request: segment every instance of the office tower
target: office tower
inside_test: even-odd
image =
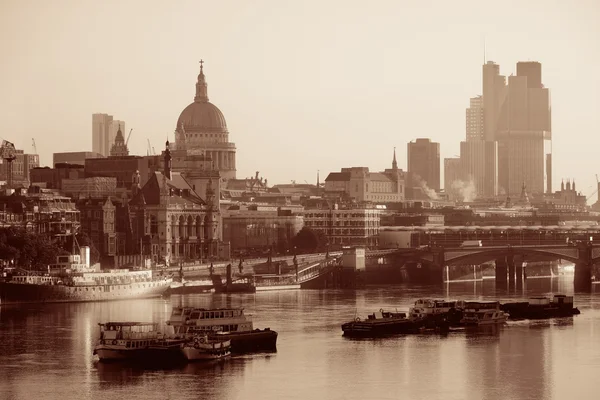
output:
[[[506,94],[506,80],[504,76],[500,75],[500,71],[499,66],[492,61],[488,61],[483,67],[483,96],[484,118],[484,140],[490,141],[494,141],[496,136],[497,126],[500,110]]]
[[[430,139],[420,138],[413,142],[409,142],[407,146],[408,164],[408,172],[411,187],[417,187],[426,184],[428,188],[432,189],[439,193],[440,187],[440,147],[439,143],[433,142]]]
[[[110,151],[118,131],[120,127],[122,132],[125,132],[125,121],[113,120],[113,116],[106,114],[92,114],[92,151],[100,154],[106,157],[110,155]]]
[[[462,184],[463,175],[461,168],[461,159],[457,157],[455,158],[444,158],[444,190],[447,195],[449,200],[454,201],[458,200],[462,200],[460,197],[460,193],[457,186]]]
[[[505,97],[498,115],[495,137],[498,142],[498,183],[502,192],[511,197],[519,196],[524,183],[529,194],[540,194],[552,189],[547,180],[551,177],[551,114],[549,90],[543,87],[541,83],[541,64],[532,62],[517,63],[517,75],[509,77]]]
[[[479,140],[484,140],[484,117],[483,96],[478,96],[470,99],[470,106],[466,110],[466,141]]]
[[[479,141],[468,141],[460,143],[460,155],[463,180],[467,182],[472,182],[478,197],[493,197],[497,195],[497,143],[492,141],[477,140]]]

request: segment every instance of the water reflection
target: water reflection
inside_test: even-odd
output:
[[[574,293],[571,279],[528,279],[522,287],[499,288],[491,281],[433,286],[405,286],[369,287],[357,291],[335,290],[304,290],[235,295],[210,295],[172,296],[170,300],[140,300],[103,303],[42,305],[0,309],[0,398],[15,399],[127,398],[132,399],[199,398],[234,399],[258,398],[393,399],[401,397],[431,399],[596,398],[589,389],[600,369],[600,347],[596,344],[600,330],[599,296],[593,293]],[[194,363],[169,368],[149,369],[129,365],[98,363],[92,353],[93,345],[99,335],[98,322],[127,320],[165,322],[169,317],[173,305],[204,307],[242,307],[253,316],[256,328],[270,327],[279,332],[278,353],[250,355],[213,363]],[[444,335],[432,334],[404,335],[374,340],[352,340],[342,337],[341,324],[358,316],[363,317],[381,308],[407,310],[416,298],[485,299],[518,299],[554,293],[573,294],[582,314],[573,318],[510,322],[505,325],[466,329]]]

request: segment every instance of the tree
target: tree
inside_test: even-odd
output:
[[[297,248],[301,252],[314,252],[317,248],[319,244],[318,237],[316,233],[311,229],[307,227],[303,227],[296,235],[292,240],[292,245]]]

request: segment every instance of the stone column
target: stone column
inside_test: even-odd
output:
[[[507,279],[508,267],[506,257],[502,257],[495,260],[495,269],[496,281],[496,285],[505,287],[507,283]]]

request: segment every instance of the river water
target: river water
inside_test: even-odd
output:
[[[532,295],[555,293],[573,294],[572,278],[531,279],[521,288],[496,289],[494,281],[425,287],[403,286],[372,287],[355,291],[331,290],[299,290],[237,295],[219,295],[211,294],[175,296],[169,299],[135,300],[101,303],[32,305],[0,308],[0,399],[204,399],[457,399],[599,399],[600,389],[597,380],[600,375],[600,288],[593,288],[592,293],[575,293],[575,302],[583,313],[575,318],[513,322],[492,331],[453,332],[444,337],[430,334],[366,340],[353,340],[342,337],[341,323],[383,308],[406,310],[416,298],[487,299],[527,298]],[[279,332],[277,353],[237,356],[223,362],[192,364],[174,369],[145,369],[98,362],[91,352],[99,333],[98,322],[131,320],[163,322],[169,317],[172,305],[190,305],[206,307],[244,307],[254,318],[255,328],[269,327]]]

